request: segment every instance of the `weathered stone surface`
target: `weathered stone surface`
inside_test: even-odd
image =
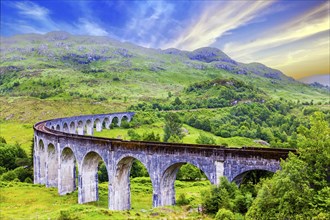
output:
[[[225,176],[231,181],[240,182],[246,172],[252,170],[267,170],[273,172],[280,169],[279,160],[286,157],[290,150],[253,148],[226,148],[209,145],[178,144],[151,142],[130,141],[83,136],[84,134],[91,135],[96,131],[100,131],[105,128],[109,129],[114,118],[118,118],[118,126],[125,117],[129,122],[135,113],[133,112],[108,114],[80,116],[58,119],[37,123],[34,127],[35,131],[34,162],[34,182],[38,184],[44,184],[48,187],[57,187],[60,195],[72,192],[76,189],[76,171],[78,171],[78,203],[84,203],[98,200],[98,180],[97,173],[98,165],[101,160],[106,164],[109,180],[109,210],[121,210],[130,209],[130,183],[129,174],[134,159],[140,160],[146,168],[151,178],[153,190],[153,207],[175,204],[175,193],[174,184],[177,172],[184,163],[191,163],[203,171],[212,184],[218,184],[220,176]]]

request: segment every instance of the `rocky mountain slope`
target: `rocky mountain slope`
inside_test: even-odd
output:
[[[329,91],[323,88],[317,88],[305,85],[285,75],[281,72],[259,63],[252,63],[246,64],[237,62],[218,49],[205,47],[192,51],[182,51],[174,48],[165,50],[145,48],[128,43],[120,42],[106,37],[74,36],[64,32],[51,32],[44,35],[33,34],[21,35],[10,37],[1,37],[0,42],[1,61],[0,66],[0,98],[3,103],[8,103],[12,97],[16,97],[14,101],[19,105],[19,99],[29,100],[35,98],[47,101],[57,100],[66,101],[79,100],[115,104],[121,111],[133,104],[155,99],[161,102],[166,102],[172,96],[178,96],[182,99],[207,99],[220,96],[215,88],[197,95],[187,93],[187,88],[199,82],[208,84],[208,81],[224,79],[230,84],[232,79],[239,84],[244,83],[244,88],[257,88],[252,90],[270,98],[281,98],[304,102],[328,102]],[[8,117],[7,111],[2,107],[2,111]]]

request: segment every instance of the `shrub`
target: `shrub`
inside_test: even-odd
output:
[[[24,182],[27,183],[33,183],[32,179],[30,177],[26,177],[28,178],[25,178]]]
[[[70,211],[66,210],[62,210],[60,211],[60,215],[58,219],[59,220],[76,220],[80,219],[78,216],[74,215],[72,215]]]
[[[234,215],[232,211],[231,213],[231,211],[227,209],[221,208],[217,213],[215,217],[216,220],[235,220],[235,216]]]
[[[0,136],[0,143],[2,143],[6,144],[7,143],[4,137]]]
[[[12,171],[9,171],[1,175],[0,180],[3,181],[12,181],[17,178],[17,176],[16,172],[15,172],[11,170]]]
[[[0,167],[0,175],[1,175],[6,172],[7,172],[6,168],[1,166]]]
[[[191,202],[190,201],[186,196],[186,194],[182,193],[179,195],[179,199],[176,201],[177,205],[184,206],[182,205],[187,205]]]

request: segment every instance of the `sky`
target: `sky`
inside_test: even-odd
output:
[[[279,70],[296,79],[330,73],[330,0],[268,0],[256,1],[252,0],[202,1],[193,0],[165,1],[160,0],[146,1],[125,1],[119,0],[115,1],[59,0],[20,1],[8,0],[1,0],[1,36],[10,36],[18,34],[31,33],[45,34],[51,31],[66,31],[75,35],[83,35],[106,36],[122,41],[129,42],[145,47],[162,49],[173,48],[190,51],[203,47],[215,47],[220,49],[237,61],[246,63],[258,62]]]

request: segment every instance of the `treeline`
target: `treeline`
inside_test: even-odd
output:
[[[205,212],[215,215],[215,219],[226,219],[230,220],[239,219],[308,219],[321,220],[330,219],[330,205],[329,201],[330,195],[330,140],[329,136],[330,132],[329,121],[327,121],[323,113],[317,112],[310,118],[310,126],[306,126],[300,125],[298,129],[298,154],[294,154],[290,153],[287,160],[281,162],[281,170],[277,171],[271,178],[265,179],[258,184],[251,188],[248,184],[243,184],[238,188],[235,184],[231,183],[225,178],[221,178],[220,184],[203,193],[203,206]]]
[[[168,101],[164,101],[160,102],[159,100],[152,101],[149,103],[141,103],[134,105],[130,106],[129,110],[140,110],[144,111],[149,110],[162,110],[166,111],[173,110],[185,110],[189,109],[210,108],[219,108],[228,107],[236,105],[241,102],[264,102],[266,96],[264,92],[258,89],[251,85],[246,84],[245,82],[233,79],[225,80],[227,79],[216,79],[211,81],[206,81],[193,84],[187,87],[181,97],[176,97],[171,101],[172,94],[170,92],[168,96]]]
[[[29,158],[25,151],[21,148],[19,144],[7,144],[5,139],[2,137],[0,137],[0,181],[14,181],[32,183],[33,177],[33,159]]]

